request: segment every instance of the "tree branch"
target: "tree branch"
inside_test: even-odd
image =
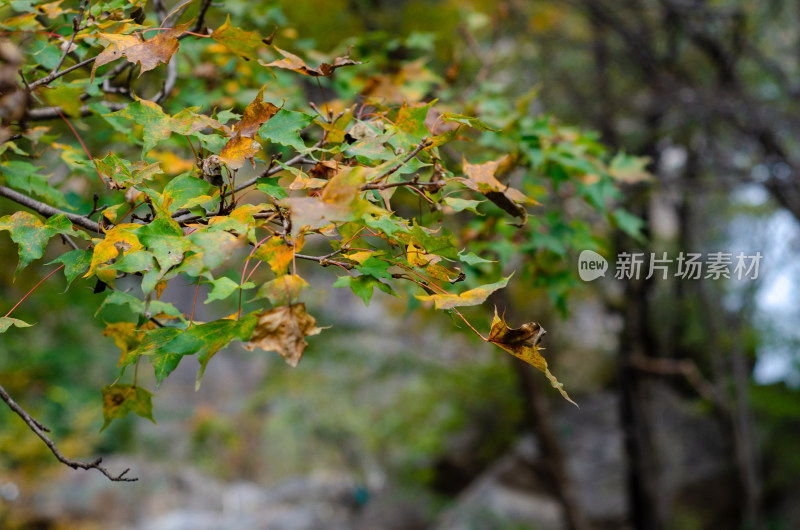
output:
[[[1,384],[0,386],[0,397],[28,426],[47,446],[59,461],[68,466],[74,469],[96,469],[102,473],[111,481],[130,482],[137,481],[139,478],[130,478],[125,476],[130,469],[126,469],[117,475],[112,475],[105,467],[101,466],[102,458],[100,457],[93,461],[88,463],[67,458],[60,451],[55,444],[46,434],[49,430],[14,401]]]
[[[84,65],[93,62],[95,58],[88,59],[77,64],[62,72],[59,71],[74,42],[76,36],[80,29],[85,10],[88,4],[88,0],[81,0],[78,15],[73,18],[73,30],[69,40],[58,62],[49,75],[31,84],[29,88],[35,88],[38,86],[47,84],[51,82],[55,79],[71,71]]]
[[[62,214],[73,223],[83,228],[95,233],[102,233],[100,225],[88,218],[83,216],[63,211],[41,202],[35,200],[23,194],[4,186],[0,186],[0,195],[10,199],[22,205],[32,209],[44,216],[49,217]]]
[[[193,33],[197,33],[203,29],[204,21],[205,16],[212,3],[212,0],[203,0],[199,10],[198,16],[194,26],[189,30]]]
[[[59,112],[63,113],[63,109],[60,107],[42,107],[44,108],[29,109],[25,119],[28,121],[43,121],[58,118],[59,116]],[[124,109],[128,106],[128,103],[114,103],[104,102],[112,112]],[[92,114],[92,110],[87,106],[85,105],[80,108],[80,116],[84,117]]]

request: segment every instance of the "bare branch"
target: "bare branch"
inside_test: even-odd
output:
[[[53,119],[60,117],[59,112],[63,113],[63,109],[60,107],[42,107],[44,108],[29,109],[25,120],[32,121],[43,121]],[[106,104],[109,108],[109,111],[116,111],[121,110],[127,107],[129,103],[110,103],[106,102]],[[80,108],[80,116],[83,117],[90,115],[93,111],[87,106],[85,105]]]
[[[393,167],[384,174],[377,178],[373,183],[377,183],[393,174],[393,173],[397,171],[420,153],[420,152],[431,144],[429,137],[424,137],[418,145],[399,163]]]
[[[93,62],[96,58],[80,62],[72,67],[62,72],[59,71],[74,42],[76,36],[80,29],[85,10],[88,4],[88,0],[81,0],[78,15],[73,18],[73,30],[69,40],[58,62],[49,75],[31,84],[31,88],[50,83],[55,79],[77,68],[89,63]]]
[[[125,476],[130,469],[126,469],[117,475],[112,475],[105,467],[101,466],[102,458],[98,458],[91,462],[83,462],[67,458],[60,451],[52,440],[46,434],[49,430],[14,401],[1,384],[0,387],[0,397],[28,426],[47,446],[59,461],[68,466],[74,469],[96,469],[102,473],[111,481],[130,482],[137,481],[137,478],[130,478]]]
[[[196,33],[202,30],[203,28],[205,16],[212,3],[212,0],[203,0],[199,10],[198,16],[194,26],[190,30],[191,32]]]
[[[62,214],[73,223],[83,228],[95,233],[102,233],[100,225],[88,218],[83,216],[63,211],[41,202],[35,200],[23,194],[4,186],[0,186],[0,195],[10,199],[22,205],[32,209],[46,217]]]
[[[332,256],[337,254],[342,250],[323,256],[316,256],[300,254],[294,254],[295,258],[305,260],[314,261],[320,263],[321,266],[335,265],[349,269],[355,268],[352,264],[338,261],[333,261],[329,259]]]

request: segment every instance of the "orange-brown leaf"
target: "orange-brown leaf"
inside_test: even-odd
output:
[[[252,138],[262,125],[272,118],[280,109],[271,103],[263,101],[263,97],[264,87],[262,87],[255,99],[247,106],[241,119],[238,123],[233,126],[233,132],[238,133],[243,137]]]
[[[261,151],[261,145],[254,139],[241,136],[237,134],[226,143],[219,155],[220,159],[231,169],[240,169],[244,164],[245,159],[252,158]]]
[[[323,329],[316,327],[316,320],[306,313],[305,305],[301,303],[296,305],[278,307],[264,312],[258,315],[258,320],[253,334],[249,342],[244,345],[245,349],[252,351],[257,348],[267,351],[277,351],[289,365],[296,367],[300,360],[307,345],[304,337],[318,334]]]
[[[159,33],[154,37],[146,41],[137,44],[125,50],[124,54],[130,62],[141,64],[140,74],[153,69],[160,63],[168,63],[174,54],[178,49],[179,45],[178,38],[188,28],[188,23]]]
[[[530,364],[545,374],[552,386],[558,390],[565,399],[577,406],[563,388],[563,384],[559,382],[549,371],[547,362],[540,352],[539,344],[542,337],[546,332],[542,326],[534,322],[525,323],[518,328],[510,328],[503,318],[498,317],[496,309],[492,324],[491,329],[487,340],[522,360]]]

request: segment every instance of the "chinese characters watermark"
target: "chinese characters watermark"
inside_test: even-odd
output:
[[[615,264],[614,279],[642,279],[649,280],[653,278],[666,280],[670,277],[698,280],[703,279],[718,280],[722,279],[753,280],[758,279],[759,269],[762,255],[759,251],[752,254],[740,253],[713,252],[705,254],[680,252],[675,258],[669,257],[667,252],[657,253],[633,253],[623,252],[618,255]],[[606,274],[609,266],[608,261],[599,254],[590,250],[583,250],[579,256],[578,267],[579,277],[584,281],[592,281]]]

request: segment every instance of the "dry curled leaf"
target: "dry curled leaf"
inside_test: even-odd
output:
[[[533,322],[528,322],[517,328],[510,328],[503,318],[498,317],[496,308],[490,332],[487,340],[522,360],[530,364],[545,374],[553,387],[557,389],[566,400],[577,406],[564,389],[562,384],[549,371],[547,362],[540,352],[539,344],[542,337],[546,332],[540,324]]]
[[[524,224],[528,214],[522,204],[537,204],[535,200],[530,199],[517,189],[511,188],[499,181],[495,175],[508,170],[511,165],[511,157],[505,156],[501,159],[480,164],[471,164],[463,160],[463,172],[466,177],[464,181],[467,187],[482,194],[499,207],[511,215],[521,218]]]
[[[362,64],[361,62],[350,59],[349,53],[342,57],[335,58],[333,64],[323,63],[317,68],[309,67],[300,57],[274,46],[276,51],[283,55],[284,59],[277,60],[270,63],[264,63],[260,61],[262,65],[269,67],[273,67],[291,70],[306,75],[314,77],[329,76],[333,74],[336,69],[345,66]]]
[[[267,351],[277,351],[291,367],[296,367],[300,360],[307,345],[304,337],[318,334],[323,329],[316,326],[316,320],[306,313],[305,304],[300,303],[295,305],[278,307],[259,314],[254,332],[249,342],[244,345],[245,349],[252,351],[258,348]]]

